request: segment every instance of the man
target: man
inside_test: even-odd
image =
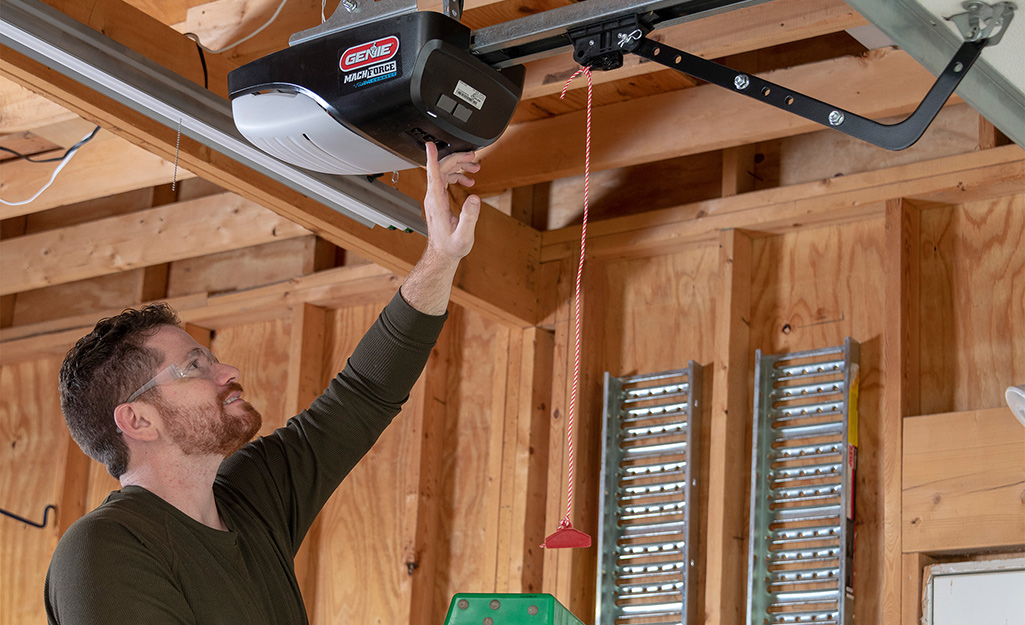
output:
[[[272,625],[308,622],[294,573],[293,558],[318,512],[344,477],[373,444],[407,398],[442,328],[456,265],[470,251],[481,201],[469,196],[457,218],[448,210],[447,184],[474,184],[465,174],[478,171],[472,153],[454,154],[439,163],[435,146],[428,143],[428,186],[424,204],[429,239],[419,262],[327,390],[309,408],[270,435],[250,442],[260,426],[260,414],[245,401],[236,368],[223,364],[183,331],[169,307],[154,306],[102,321],[70,351],[60,372],[62,406],[71,434],[88,455],[104,463],[122,485],[102,505],[73,524],[58,544],[46,578],[45,602],[49,623],[152,625],[170,623]]]

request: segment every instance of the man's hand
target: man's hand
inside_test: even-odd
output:
[[[475,228],[480,212],[480,197],[471,194],[464,202],[458,217],[449,210],[448,185],[457,183],[470,188],[475,182],[466,175],[478,172],[481,166],[474,162],[475,154],[471,152],[450,154],[439,163],[437,147],[430,141],[426,145],[427,159],[427,188],[424,205],[428,234],[427,245],[420,260],[407,277],[401,289],[404,299],[417,310],[432,315],[443,315],[447,308],[452,283],[459,261],[469,253],[473,245]]]
[[[480,197],[471,194],[464,202],[458,218],[449,210],[448,184],[457,183],[471,188],[475,181],[466,175],[478,172],[481,166],[474,162],[475,154],[471,152],[454,153],[438,162],[437,146],[432,142],[427,142],[427,190],[424,204],[428,235],[428,251],[456,261],[466,256],[472,247],[474,239],[474,230],[480,211]]]

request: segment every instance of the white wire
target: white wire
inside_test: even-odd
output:
[[[186,35],[193,39],[205,52],[213,54],[218,54],[231,49],[247,41],[261,32],[277,19],[287,0],[282,0],[274,13],[269,20],[253,32],[239,40],[229,45],[216,50],[210,49],[203,45],[200,41],[198,36],[194,33],[186,33]]]
[[[0,203],[10,206],[19,206],[28,204],[32,202],[51,186],[57,176],[81,147],[81,145],[72,149],[67,153],[55,169],[47,183],[41,188],[30,198],[26,200],[14,202],[7,201],[0,198]],[[83,137],[82,141],[88,139],[94,131]]]

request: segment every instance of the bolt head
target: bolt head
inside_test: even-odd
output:
[[[458,608],[464,610],[468,608],[468,601],[465,599],[460,599],[457,604]]]
[[[839,111],[835,110],[829,114],[828,119],[830,125],[835,126],[839,126],[844,122],[845,118],[843,113]]]
[[[745,75],[741,74],[735,77],[734,82],[735,88],[739,90],[744,90],[749,86],[750,82],[749,78]]]

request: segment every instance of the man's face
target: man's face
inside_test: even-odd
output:
[[[260,413],[241,397],[243,387],[236,381],[239,371],[233,366],[213,362],[205,376],[180,379],[152,390],[148,396],[141,396],[158,410],[164,424],[164,430],[175,444],[187,455],[214,455],[224,458],[237,451],[254,437],[263,423]],[[161,370],[171,364],[186,364],[200,346],[191,336],[179,328],[171,326],[163,326],[147,341],[147,345],[165,355]]]

